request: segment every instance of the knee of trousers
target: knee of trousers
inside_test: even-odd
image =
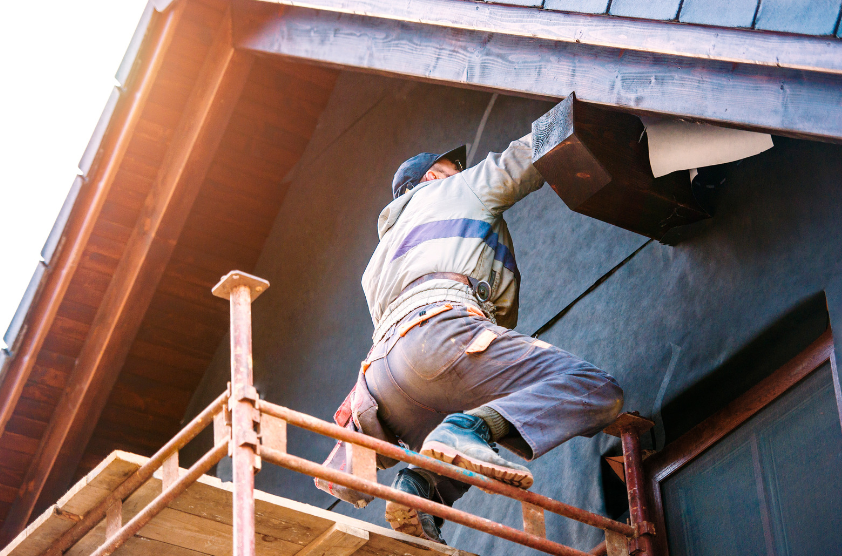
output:
[[[589,396],[589,402],[594,405],[597,412],[602,414],[606,426],[615,420],[622,410],[624,401],[624,394],[622,389],[614,378],[607,374],[599,371],[605,378],[605,383],[594,391]]]

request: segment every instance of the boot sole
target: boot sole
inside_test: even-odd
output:
[[[490,463],[470,457],[445,444],[435,441],[430,441],[423,445],[420,453],[446,463],[449,463],[468,470],[519,488],[526,489],[530,488],[535,481],[530,471],[523,471]]]
[[[393,530],[416,537],[435,542],[440,542],[427,535],[422,526],[418,516],[417,510],[391,501],[386,501],[385,518]]]

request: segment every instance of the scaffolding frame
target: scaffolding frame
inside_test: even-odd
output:
[[[533,492],[520,489],[472,472],[261,399],[253,385],[251,303],[270,286],[267,281],[240,271],[231,271],[211,291],[230,302],[231,378],[228,388],[145,463],[45,551],[41,556],[60,556],[105,518],[106,522],[106,540],[91,556],[109,556],[139,531],[159,512],[228,454],[233,461],[233,556],[255,556],[255,515],[254,476],[264,461],[417,509],[453,522],[556,556],[588,556],[593,554],[653,556],[654,528],[649,518],[639,434],[650,429],[654,423],[633,413],[623,413],[605,432],[621,439],[630,514],[629,523],[623,523]],[[523,531],[491,520],[379,484],[376,478],[376,454],[409,463],[522,503]],[[288,453],[286,449],[286,426],[290,424],[352,445],[352,474],[345,473]],[[589,553],[547,539],[544,514],[548,511],[603,530],[607,540]],[[151,478],[159,467],[162,471],[162,492],[127,523],[122,523],[122,502]],[[179,476],[178,451],[212,423],[214,432],[214,445],[183,474]]]

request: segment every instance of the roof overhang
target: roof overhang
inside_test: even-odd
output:
[[[842,42],[831,37],[822,38],[555,12],[530,8],[448,0],[281,0],[274,2],[234,3],[234,47],[259,53],[306,59],[324,64],[467,87],[558,100],[575,91],[580,100],[638,114],[672,117],[786,136],[833,142],[842,142]]]

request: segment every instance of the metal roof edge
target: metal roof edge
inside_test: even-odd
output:
[[[148,32],[153,13],[156,9],[155,0],[149,0],[146,5],[136,28],[116,73],[115,77],[120,87],[124,87],[128,79],[135,64],[136,58],[144,39]],[[160,8],[156,11],[162,11]]]
[[[88,143],[78,164],[78,169],[83,176],[88,176],[93,166],[100,148],[103,139],[107,131],[121,95],[121,89],[115,86],[105,105]]]
[[[15,343],[21,331],[24,327],[24,322],[31,306],[36,297],[47,267],[43,261],[39,261],[15,313],[5,333],[3,338],[10,351],[10,354],[14,354],[16,347]]]
[[[8,367],[11,361],[11,353],[5,347],[0,350],[0,382],[2,381],[7,371],[7,367]]]
[[[56,252],[61,238],[63,234],[66,224],[84,180],[83,176],[77,175],[73,182],[41,251],[42,260],[49,266],[53,256]]]

